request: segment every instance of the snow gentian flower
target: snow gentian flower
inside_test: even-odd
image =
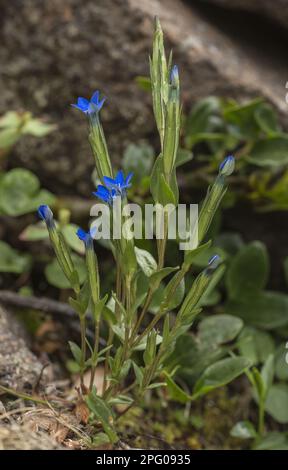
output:
[[[179,75],[178,66],[176,65],[174,65],[171,71],[170,76],[171,85],[177,87],[178,87],[179,83]]]
[[[96,229],[95,226],[92,230],[91,228],[88,232],[86,232],[81,228],[78,229],[76,233],[79,239],[84,242],[86,249],[93,248],[93,237],[95,233]]]
[[[118,194],[122,196],[125,195],[125,190],[131,186],[131,180],[133,176],[133,173],[129,173],[127,177],[125,178],[122,170],[119,170],[117,174],[115,178],[115,179],[108,177],[104,176],[103,179],[104,183],[108,189],[112,190],[116,190]]]
[[[45,222],[48,228],[50,228],[54,226],[53,212],[51,210],[48,205],[40,205],[38,209],[38,214],[41,219]]]
[[[97,190],[96,192],[93,192],[93,195],[97,197],[103,201],[104,202],[110,204],[112,204],[113,200],[117,195],[117,193],[115,189],[110,190],[106,188],[106,187],[102,185],[98,185]]]
[[[79,97],[76,104],[75,104],[70,105],[89,115],[94,114],[98,114],[102,107],[106,99],[105,97],[100,100],[100,93],[97,89],[97,91],[95,91],[90,100],[90,102],[87,98]]]
[[[211,275],[219,265],[221,261],[221,259],[219,255],[215,255],[211,257],[206,268],[204,272],[205,272],[206,275]]]
[[[235,166],[235,160],[234,156],[230,155],[231,156],[227,156],[222,162],[219,167],[219,174],[223,176],[228,176],[232,174],[234,170]]]

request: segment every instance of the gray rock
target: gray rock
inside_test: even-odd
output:
[[[0,61],[2,65],[0,80],[0,113],[8,109],[27,108],[38,115],[45,115],[59,126],[58,130],[43,140],[27,138],[17,148],[11,160],[13,166],[22,165],[36,172],[44,186],[58,193],[89,195],[92,189],[91,178],[93,160],[87,141],[86,123],[85,116],[68,106],[80,95],[88,97],[94,89],[100,89],[108,98],[101,115],[114,163],[119,161],[122,150],[129,141],[135,142],[142,138],[149,139],[153,145],[158,142],[152,111],[150,96],[139,88],[135,81],[136,75],[149,75],[148,56],[151,50],[154,16],[159,15],[165,33],[167,48],[173,47],[175,61],[179,64],[182,82],[182,97],[187,110],[195,100],[211,94],[232,97],[243,100],[262,95],[274,104],[281,114],[283,122],[286,122],[285,84],[288,76],[287,62],[278,60],[276,56],[265,56],[265,51],[255,54],[247,47],[231,40],[202,17],[191,4],[176,0],[85,0],[62,0],[11,2],[0,1],[2,26],[0,30]]]
[[[25,333],[10,311],[9,312],[0,305],[0,385],[17,390],[30,390],[35,384],[40,375],[43,366],[38,360],[34,354],[29,350],[25,336]],[[46,373],[44,373],[44,382]]]
[[[229,9],[235,9],[244,11],[255,12],[261,15],[264,15],[268,18],[280,24],[286,28],[288,27],[288,4],[287,0],[231,0],[200,0],[200,2],[207,3],[214,3],[222,7]]]

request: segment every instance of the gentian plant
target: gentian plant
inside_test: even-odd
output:
[[[76,234],[84,243],[86,255],[87,281],[81,286],[78,274],[72,260],[69,247],[54,221],[53,215],[48,206],[39,206],[39,215],[46,223],[52,245],[59,263],[74,292],[69,301],[78,314],[81,328],[81,345],[70,342],[72,353],[79,367],[81,382],[80,397],[87,405],[91,413],[91,418],[100,422],[109,439],[114,443],[118,439],[115,424],[116,413],[114,406],[120,403],[126,405],[126,410],[141,401],[147,390],[165,386],[179,387],[172,379],[173,373],[166,367],[177,340],[188,330],[201,310],[200,301],[217,273],[221,259],[216,255],[211,258],[207,266],[184,291],[183,287],[186,276],[191,270],[194,257],[210,246],[210,241],[204,240],[214,215],[226,191],[226,177],[233,173],[235,159],[229,155],[220,166],[218,175],[209,189],[199,212],[197,246],[185,252],[181,266],[165,267],[165,255],[168,238],[169,215],[164,211],[162,238],[157,239],[157,260],[149,252],[139,248],[133,238],[121,236],[110,241],[116,269],[115,292],[102,292],[98,268],[97,254],[93,242],[96,228],[92,225],[87,232],[80,228]],[[156,20],[152,55],[150,61],[153,108],[160,139],[161,152],[155,162],[151,177],[151,193],[155,204],[178,206],[179,194],[176,172],[181,113],[179,72],[177,66],[172,66],[172,55],[167,62],[163,42],[163,35],[160,23]],[[115,199],[125,204],[134,175],[113,171],[100,118],[100,112],[105,100],[96,91],[90,101],[84,98],[78,98],[77,104],[72,105],[87,115],[89,126],[89,139],[95,160],[96,169],[101,183],[94,194],[98,200],[105,205],[113,218],[112,206]],[[219,386],[226,383],[245,371],[250,363],[244,358],[232,357],[221,361],[216,372]],[[207,375],[197,382],[190,400],[195,399],[213,389],[213,379],[209,382]],[[95,372],[99,362],[104,362],[104,381],[103,390],[96,390],[94,383]],[[94,344],[90,344],[86,336],[86,326],[89,315],[93,318],[95,333]],[[149,311],[161,284],[162,288],[159,307],[151,319]],[[141,278],[144,274],[148,287],[144,293],[141,284]],[[84,383],[84,373],[90,370],[90,384]],[[184,293],[179,302],[174,302],[180,291]],[[123,215],[121,221],[123,227],[129,216]]]

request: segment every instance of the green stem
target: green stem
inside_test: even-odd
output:
[[[81,341],[81,354],[80,375],[80,383],[82,391],[83,392],[85,391],[84,380],[85,363],[86,359],[86,323],[85,316],[80,316],[80,321]]]
[[[97,359],[99,347],[100,333],[100,319],[98,319],[95,324],[95,341],[93,353],[92,358],[92,364],[89,389],[91,392],[94,382],[97,365]]]
[[[136,339],[132,347],[136,347],[146,335],[150,333],[150,332],[162,317],[164,313],[165,305],[162,305],[157,313],[151,322],[144,330]],[[169,302],[173,296],[175,291],[184,277],[187,271],[187,269],[183,264],[182,267],[177,276],[176,281],[172,287],[167,297],[166,302],[165,304],[169,304]]]
[[[47,405],[47,400],[43,400],[37,397],[30,396],[29,394],[24,394],[26,393],[16,391],[1,385],[0,386],[0,390],[6,393],[21,399],[32,401],[39,404],[46,405]]]
[[[258,432],[260,436],[263,436],[264,432],[264,428],[265,408],[265,402],[262,400],[260,400],[259,405],[258,423]]]
[[[121,301],[121,270],[119,260],[116,260],[116,295],[118,300]],[[109,360],[111,352],[111,348],[109,348],[106,353],[105,359],[104,372],[103,393],[105,393],[107,386],[107,379],[109,367]],[[108,335],[107,346],[111,346],[113,342],[114,337],[114,333],[110,325],[109,327],[109,331]],[[115,315],[118,320],[118,318],[119,306],[116,301],[115,310]]]

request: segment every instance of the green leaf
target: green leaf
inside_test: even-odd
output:
[[[223,359],[215,363],[210,366],[204,371],[202,375],[196,383],[193,392],[193,398],[195,399],[207,393],[216,388],[227,384],[245,372],[250,366],[250,362],[248,359],[241,357],[234,357],[230,358]]]
[[[185,251],[184,263],[188,268],[191,265],[195,258],[195,257],[199,256],[208,249],[211,245],[212,241],[210,240],[207,242],[199,246],[193,250],[189,251]]]
[[[275,373],[276,377],[280,380],[288,380],[288,343],[284,344],[286,343],[280,345],[276,352],[275,357]]]
[[[137,261],[138,264],[146,276],[149,277],[157,270],[157,263],[153,256],[147,251],[139,248],[135,246],[135,253]]]
[[[216,287],[220,281],[223,276],[226,269],[226,265],[222,264],[217,269],[212,275],[212,276],[208,285],[198,304],[198,306],[204,306],[215,305],[215,304],[220,302],[221,296],[218,290],[216,290]]]
[[[255,118],[255,114],[258,109],[263,105],[263,98],[259,98],[243,104],[234,104],[226,106],[223,112],[224,120],[236,126],[237,127],[238,135],[245,138],[254,139],[258,137],[259,133],[259,126]]]
[[[96,322],[99,318],[102,313],[108,298],[108,294],[106,294],[102,299],[98,299],[100,300],[94,306],[92,313],[93,313],[94,321]]]
[[[178,307],[182,302],[184,298],[185,292],[185,282],[184,278],[183,278],[169,301],[166,305],[166,310],[172,310]],[[170,282],[167,285],[164,290],[163,298],[165,300],[168,294],[170,289],[170,285],[173,284],[173,277]]]
[[[73,250],[82,255],[85,254],[85,248],[84,244],[78,237],[76,233],[78,228],[79,228],[77,225],[73,224],[68,224],[61,227],[61,229],[62,233],[67,243]]]
[[[147,76],[137,76],[135,79],[136,82],[142,90],[149,92],[151,92],[151,79]]]
[[[203,371],[203,370],[216,361],[217,361],[223,357],[223,349],[214,344],[209,344],[205,343],[203,344],[191,334],[182,334],[177,341],[174,350],[167,360],[165,365],[171,370],[178,366],[177,374],[190,384],[195,382],[195,381]]]
[[[243,321],[236,317],[224,314],[219,314],[208,317],[201,321],[199,325],[199,336],[201,341],[209,343],[212,342],[216,344],[221,344],[232,341],[238,335],[241,330],[243,326]]]
[[[274,358],[273,354],[270,354],[267,358],[261,370],[261,376],[264,390],[263,391],[265,397],[266,397],[272,385],[274,376]]]
[[[181,166],[188,162],[192,160],[193,156],[192,152],[188,150],[183,148],[179,148],[177,154],[175,166],[177,167]]]
[[[16,128],[21,124],[22,118],[21,114],[14,111],[9,111],[3,115],[0,119],[0,128]]]
[[[194,265],[201,268],[206,268],[212,256],[217,255],[221,258],[221,262],[225,261],[227,259],[227,255],[225,251],[221,248],[213,246],[208,247],[196,255],[195,256],[193,262]]]
[[[128,240],[127,241],[123,255],[123,270],[126,274],[130,274],[131,275],[136,270],[137,266],[137,261],[135,252],[135,248],[132,242],[133,241]]]
[[[199,140],[198,135],[200,134],[209,133],[213,127],[211,121],[212,116],[220,112],[220,100],[215,97],[209,97],[202,100],[195,104],[190,113],[187,119],[186,124],[186,130],[185,134],[187,135],[186,140],[186,145],[190,148]]]
[[[54,196],[47,191],[40,191],[40,184],[38,178],[28,170],[19,168],[11,170],[5,174],[0,183],[0,209],[6,214],[12,216],[17,216],[32,212],[37,209],[40,204],[53,204],[55,200]]]
[[[153,148],[150,145],[143,143],[137,145],[133,144],[128,145],[128,146],[125,150],[123,158],[123,168],[126,174],[133,172],[133,183],[139,183],[146,176],[150,176],[151,171],[153,163],[155,157]]]
[[[285,165],[288,163],[288,136],[280,136],[282,137],[277,136],[264,139],[256,142],[249,153],[247,160],[252,163],[261,167],[277,167]]]
[[[67,289],[71,287],[70,283],[67,279],[60,267],[58,262],[56,258],[45,267],[45,276],[48,282],[52,285],[60,289]],[[72,256],[72,260],[77,271],[79,276],[79,280],[80,284],[83,284],[87,276],[86,264],[84,260],[78,256],[73,254]]]
[[[164,371],[165,381],[166,379],[167,388],[169,392],[169,398],[179,403],[183,403],[184,404],[190,401],[191,401],[191,397],[182,389],[179,387],[168,373]]]
[[[150,181],[150,190],[153,197],[154,202],[159,202],[159,188],[158,190],[159,184],[159,180],[160,176],[163,172],[163,158],[161,154],[160,154],[155,161],[152,171]]]
[[[158,196],[159,198],[158,202],[164,206],[168,204],[172,204],[174,205],[176,204],[176,200],[173,192],[171,188],[167,183],[163,174],[161,174],[159,179],[158,188]]]
[[[12,128],[8,128],[6,129],[0,130],[0,150],[6,150],[12,147],[18,140],[20,136],[19,130]]]
[[[29,271],[31,264],[31,259],[29,255],[18,252],[5,242],[0,240],[0,272],[7,272],[18,274]]]
[[[277,118],[276,114],[273,109],[269,104],[263,103],[255,112],[255,118],[259,126],[266,134],[271,135],[272,135],[279,132],[280,130],[279,126],[277,122]]]
[[[267,330],[274,329],[288,325],[288,296],[281,293],[267,291],[256,295],[248,299],[228,301],[225,307],[226,312],[231,315],[234,315],[243,319],[246,323],[259,328]]]
[[[288,450],[288,440],[287,436],[283,433],[277,432],[271,432],[267,434],[261,440],[257,442],[257,445],[252,449],[257,450]]]
[[[45,223],[41,221],[37,223],[29,225],[23,230],[19,236],[20,241],[37,241],[44,240],[49,238],[49,234]]]
[[[267,283],[269,271],[269,262],[266,247],[260,242],[254,242],[243,247],[232,260],[228,269],[226,277],[226,284],[228,292],[230,298],[237,299],[237,298],[242,299],[261,291]]]
[[[161,269],[157,271],[152,273],[149,278],[149,282],[151,286],[155,285],[156,284],[157,285],[170,274],[175,271],[179,269],[178,265],[177,267],[166,267]]]
[[[221,233],[217,236],[216,237],[215,242],[215,246],[222,248],[226,253],[232,256],[236,255],[237,252],[243,247],[244,243],[242,238],[240,234],[231,232],[227,232],[225,233]]]
[[[144,375],[142,370],[133,360],[132,363],[136,379],[136,383],[141,387],[143,381],[143,377]]]
[[[268,394],[265,405],[265,410],[278,422],[284,424],[288,423],[288,385],[285,383],[279,383],[272,385]]]
[[[82,360],[82,353],[80,347],[75,343],[71,341],[67,342],[69,343],[70,349],[75,360],[78,365],[80,365]]]
[[[32,135],[36,137],[43,137],[47,135],[56,129],[56,126],[51,124],[45,123],[38,119],[31,119],[26,122],[26,124],[22,127],[21,132],[23,134],[28,134]]]
[[[252,327],[246,326],[240,334],[239,338],[238,347],[239,351],[242,355],[246,357],[254,364],[262,363],[266,360],[269,355],[274,353],[275,349],[275,345],[273,337],[268,333]]]
[[[257,437],[257,433],[253,425],[250,421],[240,421],[233,427],[230,433],[231,436],[234,437],[241,439],[253,439]]]
[[[110,423],[112,419],[112,412],[107,404],[101,397],[97,396],[94,389],[86,398],[86,402],[89,408],[95,416],[101,423],[105,432],[109,438],[112,443],[116,443],[119,439],[111,424]]]

